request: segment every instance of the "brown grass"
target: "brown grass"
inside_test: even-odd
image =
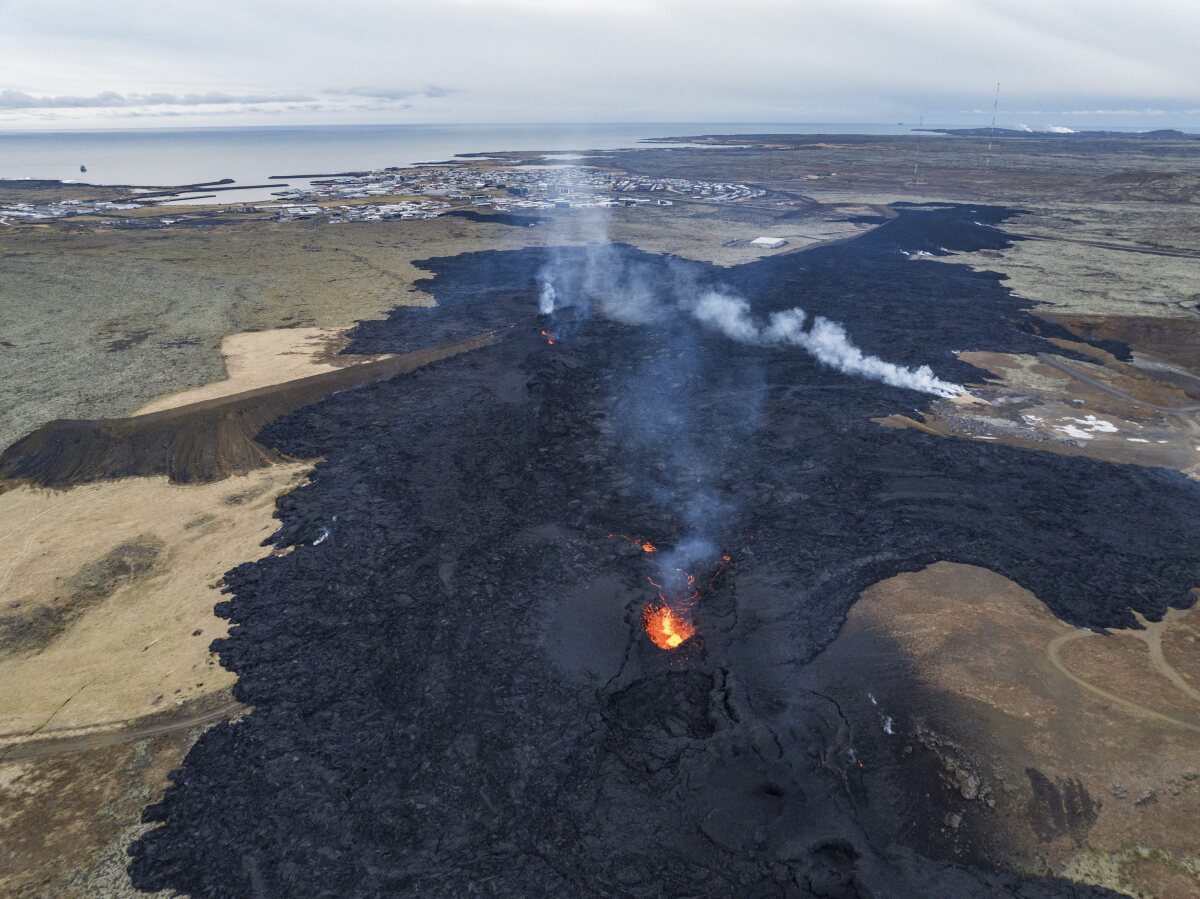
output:
[[[915,573],[898,575],[863,592],[837,639],[814,664],[815,670],[844,670],[847,664],[877,693],[880,705],[869,712],[897,715],[894,746],[901,771],[930,754],[952,775],[968,770],[981,781],[978,794],[968,800],[952,782],[943,794],[912,798],[928,809],[947,803],[963,820],[946,838],[985,849],[994,862],[1022,870],[1061,874],[1122,890],[1160,896],[1195,896],[1191,867],[1200,862],[1200,840],[1192,824],[1200,813],[1200,692],[1200,657],[1194,651],[1199,632],[1192,613],[1175,612],[1147,631],[1121,631],[1108,636],[1075,629],[1057,619],[1034,595],[996,573],[975,567],[942,562]],[[849,649],[868,634],[877,650],[865,658]]]

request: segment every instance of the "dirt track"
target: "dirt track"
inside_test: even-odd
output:
[[[1069,669],[1061,660],[1061,651],[1064,645],[1082,638],[1095,635],[1093,631],[1081,629],[1058,637],[1046,647],[1047,656],[1056,669],[1081,687],[1135,714],[1149,717],[1192,732],[1200,733],[1200,725],[1183,720],[1149,708],[1142,704],[1120,696],[1110,691],[1092,684]],[[1179,676],[1173,669],[1166,668],[1159,651],[1158,658],[1151,656],[1155,668],[1174,684]],[[1190,689],[1185,688],[1190,696],[1195,697]]]
[[[101,730],[84,734],[43,737],[40,733],[36,739],[12,744],[0,749],[0,762],[42,758],[106,747],[190,729],[228,719],[246,711],[246,707],[239,702],[231,701],[204,711],[147,723],[134,722],[112,730]],[[1,739],[12,735],[2,735]]]

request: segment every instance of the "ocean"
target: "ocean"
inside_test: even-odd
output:
[[[405,125],[243,127],[23,132],[0,132],[0,177],[73,180],[87,183],[170,186],[233,179],[236,184],[263,184],[272,176],[327,174],[451,159],[456,154],[511,150],[544,150],[549,153],[627,148],[649,138],[710,133],[834,133],[893,134],[910,133],[911,126],[870,124],[650,123],[640,124],[556,125]],[[269,191],[231,191],[217,196],[225,203],[269,197]]]
[[[772,133],[887,135],[915,133],[913,124],[847,123],[673,123],[543,125],[539,124],[273,126],[54,131],[0,131],[0,179],[56,179],[110,185],[173,186],[231,179],[237,185],[266,185],[273,176],[328,174],[448,160],[457,154],[523,150],[545,150],[548,154],[628,148],[652,138],[706,134]],[[276,180],[265,188],[221,191],[205,203],[228,203],[269,199],[272,191],[305,185],[306,179]],[[179,195],[186,204],[195,193]],[[956,127],[945,123],[926,127]]]

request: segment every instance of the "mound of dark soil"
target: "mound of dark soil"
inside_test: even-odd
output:
[[[166,475],[174,482],[212,481],[280,461],[284,456],[257,441],[258,434],[269,422],[336,392],[393,377],[437,360],[489,344],[495,335],[487,334],[387,359],[339,369],[291,381],[145,415],[116,419],[88,420],[57,420],[48,423],[0,453],[0,478],[59,488],[116,477]]]

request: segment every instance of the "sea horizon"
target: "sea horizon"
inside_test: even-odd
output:
[[[389,124],[180,126],[112,129],[0,130],[0,179],[48,179],[106,185],[184,185],[231,179],[234,184],[259,184],[284,176],[338,173],[449,160],[461,154],[515,151],[611,151],[639,146],[652,139],[708,134],[771,133],[880,135],[912,135],[918,128],[971,127],[962,123],[742,122],[678,122],[629,123]],[[223,199],[227,202],[258,198],[235,190]],[[1105,129],[1131,132],[1150,129],[1113,127]]]

